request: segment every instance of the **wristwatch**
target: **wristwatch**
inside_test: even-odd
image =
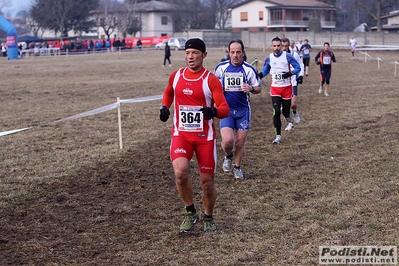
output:
[[[251,86],[251,92],[253,93],[255,90],[254,86],[252,84]]]

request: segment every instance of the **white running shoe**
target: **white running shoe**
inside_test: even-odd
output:
[[[295,113],[293,118],[294,122],[298,124],[299,122],[300,124],[300,116],[298,111],[295,112],[297,113]]]
[[[232,158],[227,158],[229,157],[225,156],[223,164],[223,171],[226,172],[226,173],[231,171],[232,169]]]
[[[323,90],[321,86],[318,91],[319,94],[321,94]]]
[[[234,177],[237,179],[244,179],[243,172],[242,174],[242,169],[240,168],[234,168],[233,173],[234,171]]]
[[[329,95],[326,91],[324,94],[325,96],[329,96]]]
[[[277,135],[276,138],[272,143],[274,144],[278,144],[282,142],[282,138],[281,135]]]
[[[285,129],[287,131],[289,131],[293,129],[294,128],[294,124],[292,123],[293,122],[289,123]]]

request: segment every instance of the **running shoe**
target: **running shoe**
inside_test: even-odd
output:
[[[281,135],[277,135],[276,138],[272,143],[274,144],[278,144],[282,142],[282,138]]]
[[[180,226],[180,232],[188,232],[193,230],[194,228],[194,226],[198,220],[198,213],[186,212],[184,216],[184,219],[181,225]]]
[[[232,157],[228,158],[230,157],[225,156],[223,164],[223,171],[226,172],[226,173],[231,171],[232,169]]]
[[[321,86],[318,91],[319,95],[320,94],[323,92],[323,88]]]
[[[294,124],[293,123],[289,123],[285,129],[287,131],[289,131],[293,129],[294,128]]]
[[[325,96],[329,96],[329,95],[326,91],[324,94]]]
[[[295,112],[297,113],[295,113],[293,118],[294,122],[298,124],[299,122],[300,124],[300,116],[298,111]]]
[[[241,168],[234,168],[234,177],[237,179],[244,179],[243,173]]]
[[[203,218],[204,230],[204,232],[216,232],[217,230],[216,225],[213,218]]]

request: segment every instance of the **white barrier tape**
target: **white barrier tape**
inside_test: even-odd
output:
[[[52,122],[47,124],[48,125],[55,124],[61,122],[67,121],[69,120],[73,120],[89,116],[105,112],[117,108],[117,104],[115,103],[109,105],[94,109],[83,113],[65,118],[58,120]]]
[[[163,95],[154,95],[156,96],[151,96],[133,99],[120,100],[119,102],[111,104],[82,113],[76,115],[61,119],[45,124],[46,125],[51,125],[62,122],[70,120],[73,120],[93,115],[102,113],[117,108],[120,103],[130,103],[143,102],[162,99]],[[34,128],[33,126],[29,127],[13,130],[8,131],[0,132],[0,137],[3,136],[11,134],[16,133]]]
[[[28,127],[26,128],[25,128],[13,130],[8,131],[0,132],[0,137],[3,136],[19,132],[26,130],[28,130],[34,127]]]
[[[156,95],[154,96],[145,97],[134,99],[119,100],[121,101],[119,102],[123,104],[128,103],[143,102],[147,101],[158,100],[162,99],[163,95]]]

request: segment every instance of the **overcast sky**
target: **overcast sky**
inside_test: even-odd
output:
[[[9,11],[13,17],[17,12],[23,10],[27,10],[30,8],[32,0],[12,0],[11,3],[11,5],[7,8],[3,10],[6,15]]]

